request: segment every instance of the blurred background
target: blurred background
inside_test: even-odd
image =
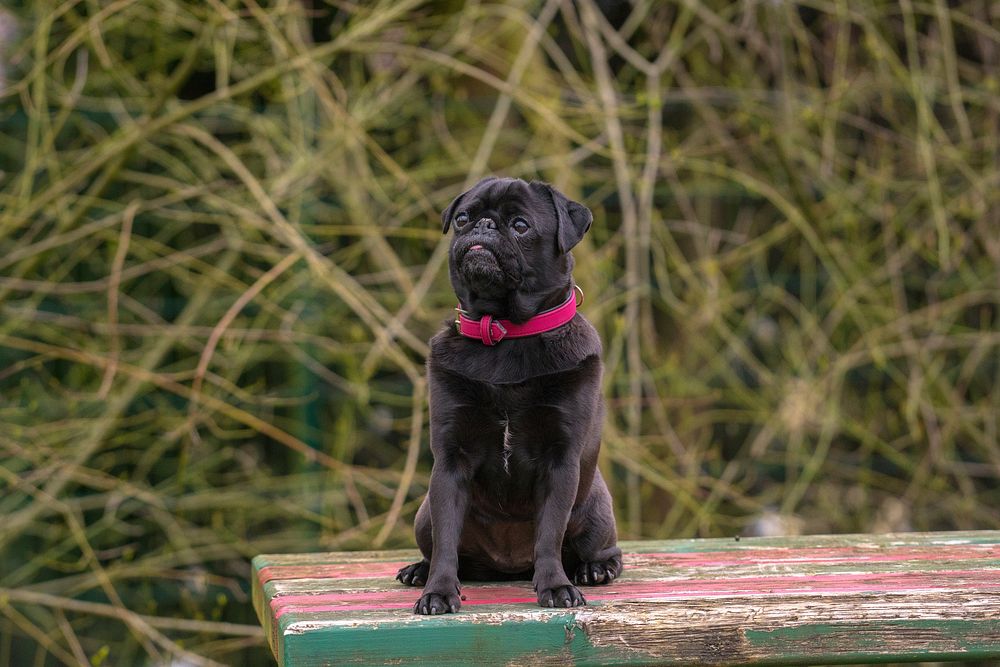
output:
[[[6,4],[0,22],[0,517],[0,665],[270,664],[249,600],[249,558],[258,553],[412,547],[412,519],[428,481],[425,342],[453,313],[439,211],[480,175],[499,174],[549,181],[594,210],[594,227],[575,252],[585,312],[605,340],[607,415],[602,466],[614,494],[621,538],[1000,528],[1000,5],[989,0],[902,0],[896,3],[746,0],[461,2],[298,0],[43,0]]]

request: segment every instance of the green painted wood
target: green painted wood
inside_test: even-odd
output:
[[[624,542],[626,572],[612,586],[582,587],[589,605],[573,609],[541,609],[535,604],[530,582],[468,583],[462,588],[466,598],[461,613],[427,617],[414,616],[410,610],[421,591],[394,581],[395,569],[418,558],[417,551],[261,555],[254,559],[254,604],[280,665],[290,667],[349,664],[458,665],[531,664],[557,661],[585,665],[811,664],[1000,659],[1000,531],[967,532]]]

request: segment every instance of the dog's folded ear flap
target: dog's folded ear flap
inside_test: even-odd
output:
[[[456,198],[451,203],[443,212],[441,217],[442,221],[442,233],[446,235],[450,228],[452,220],[455,214],[455,210],[463,197],[465,193],[464,193]]]
[[[586,206],[571,200],[547,183],[533,182],[531,185],[548,193],[556,212],[558,229],[557,234],[557,247],[559,254],[565,254],[576,246],[591,226],[593,219],[592,213]]]
[[[445,234],[450,230],[451,223],[459,209],[459,205],[464,197],[484,184],[497,179],[495,176],[489,176],[482,179],[474,186],[454,199],[442,214],[442,233]]]

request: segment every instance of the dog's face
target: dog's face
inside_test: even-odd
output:
[[[486,314],[521,322],[564,299],[571,285],[573,262],[570,250],[577,244],[592,222],[591,212],[585,207],[568,199],[548,184],[517,179],[492,177],[484,179],[454,200],[442,215],[443,233],[454,229],[449,258],[449,269],[452,285],[464,308],[476,317]]]

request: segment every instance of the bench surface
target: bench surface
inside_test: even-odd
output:
[[[410,611],[421,590],[393,580],[398,568],[419,559],[416,550],[265,555],[254,558],[253,601],[279,665],[290,667],[351,664],[590,664],[599,665],[789,664],[1000,659],[1000,531],[623,542],[625,571],[611,586],[581,587],[589,605],[571,609],[539,609],[529,582],[464,583],[464,603],[459,614],[420,617]]]

